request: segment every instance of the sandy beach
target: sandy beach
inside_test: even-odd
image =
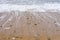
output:
[[[19,11],[12,11],[8,12],[0,12],[0,40],[60,40],[60,12],[41,12],[27,11],[23,11],[25,12]]]

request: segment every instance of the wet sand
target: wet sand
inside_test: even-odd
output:
[[[17,11],[13,11],[9,12],[4,12],[0,13],[0,18],[2,14],[2,16],[7,15],[2,19],[0,21],[0,40],[60,40],[60,12],[37,12],[27,11],[23,12]]]

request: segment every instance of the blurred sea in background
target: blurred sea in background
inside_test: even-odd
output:
[[[24,5],[38,5],[46,3],[60,3],[60,0],[0,0],[0,4],[13,4]]]

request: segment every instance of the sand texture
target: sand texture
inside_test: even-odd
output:
[[[40,12],[26,11],[22,12],[18,11],[12,11],[10,12],[0,12],[0,40],[60,40],[60,12]]]

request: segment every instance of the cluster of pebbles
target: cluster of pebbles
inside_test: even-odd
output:
[[[27,11],[22,11],[24,12],[20,11],[12,11],[8,12],[0,12],[0,40],[60,40],[60,12],[41,12]]]

